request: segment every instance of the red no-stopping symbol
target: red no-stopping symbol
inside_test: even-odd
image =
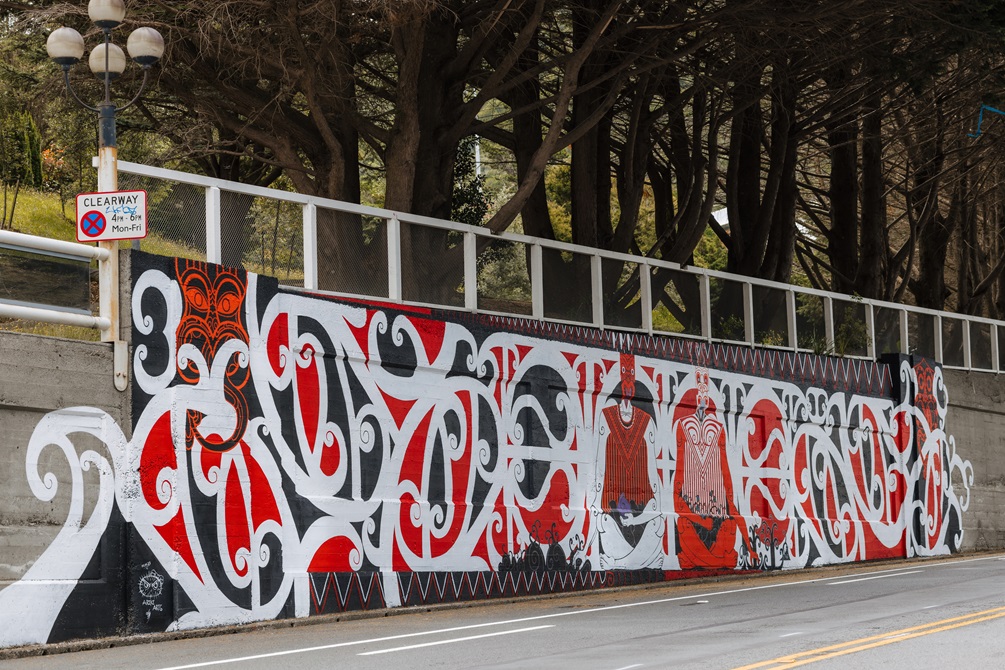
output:
[[[81,218],[81,230],[87,237],[96,237],[100,235],[105,231],[106,225],[106,218],[100,211],[89,211]]]

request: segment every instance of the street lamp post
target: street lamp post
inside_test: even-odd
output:
[[[123,22],[126,12],[124,0],[89,0],[88,15],[92,21],[103,33],[104,41],[92,50],[87,61],[90,69],[104,84],[104,100],[94,106],[85,103],[72,87],[69,75],[71,67],[82,59],[85,48],[83,37],[73,28],[61,27],[51,33],[46,42],[48,55],[62,68],[67,90],[80,105],[98,114],[99,123],[98,192],[116,191],[118,187],[116,125],[116,113],[133,105],[145,89],[151,67],[159,61],[164,51],[164,41],[159,32],[152,28],[142,27],[135,30],[128,36],[127,47],[129,55],[143,70],[143,80],[134,98],[124,106],[117,107],[111,97],[111,84],[126,68],[126,58],[121,48],[111,42],[111,31]],[[118,241],[103,241],[98,244],[109,250],[109,258],[99,263],[99,281],[100,293],[99,314],[109,320],[110,328],[102,333],[102,340],[116,342],[116,386],[125,389],[125,374],[120,375],[119,357],[125,356],[125,348],[119,339],[118,289]]]

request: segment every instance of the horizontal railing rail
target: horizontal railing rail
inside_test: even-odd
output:
[[[277,265],[277,249],[288,247],[285,284],[338,295],[388,300],[405,304],[452,308],[613,329],[633,330],[756,347],[873,359],[884,353],[916,353],[932,357],[948,368],[1001,372],[1004,366],[1005,322],[802,287],[528,236],[517,232],[495,233],[480,227],[245,184],[128,162],[119,162],[120,179],[151,189],[154,211],[150,219],[151,232],[158,233],[158,216],[179,218],[205,230],[183,232],[191,239],[205,240],[201,257],[214,264],[224,261],[224,246],[239,242],[224,239],[227,217],[244,216],[239,223],[252,229],[241,264],[268,274],[270,253],[273,272]],[[341,235],[353,234],[356,244],[376,259],[368,270],[358,257],[342,257]],[[322,277],[337,263],[367,275],[340,283]],[[204,190],[199,203],[181,198],[170,201],[175,184]],[[328,217],[325,248],[334,261],[319,256],[320,215]],[[283,205],[300,209],[299,217],[283,219]],[[186,207],[193,211],[203,207],[204,215],[182,215]],[[243,198],[244,205],[235,216],[233,203]]]
[[[109,256],[109,251],[106,249],[88,245],[10,231],[0,231],[0,245],[8,247],[40,252],[47,252],[84,260],[106,260]]]
[[[110,327],[109,319],[94,315],[88,310],[62,305],[49,305],[21,300],[11,299],[0,294],[0,318],[21,319],[55,324],[97,329],[106,332]],[[45,257],[89,263],[93,260],[102,261],[109,259],[109,251],[103,248],[10,231],[0,231],[0,249],[29,253]]]

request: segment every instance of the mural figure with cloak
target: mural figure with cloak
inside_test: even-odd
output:
[[[635,355],[620,354],[620,397],[612,393],[611,399],[616,401],[600,412],[598,431],[600,444],[597,454],[597,496],[592,507],[596,511],[601,569],[628,568],[649,568],[662,569],[664,556],[663,542],[666,526],[662,503],[662,484],[657,470],[655,441],[656,427],[652,414],[635,402],[636,386]]]

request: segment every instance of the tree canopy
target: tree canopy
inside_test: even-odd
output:
[[[980,105],[996,105],[1004,74],[1005,2],[994,0],[293,0],[286,2],[159,0],[130,8],[134,25],[153,25],[166,36],[168,49],[151,91],[123,124],[139,153],[161,152],[210,175],[264,185],[283,179],[304,193],[443,218],[464,218],[499,232],[516,227],[531,235],[687,263],[713,233],[725,250],[726,269],[742,274],[970,313],[1005,317],[1005,209],[1000,118],[992,113],[976,128]],[[35,0],[0,3],[5,18],[1,85],[33,118],[45,145],[68,144],[55,71],[44,63],[44,37],[61,22],[89,30],[85,5]],[[318,221],[322,248],[352,243],[331,229],[338,223]],[[493,160],[487,179],[472,175],[473,144]],[[412,272],[447,273],[453,268],[423,266],[422,242],[414,239]],[[690,317],[665,294],[666,305],[681,321]],[[337,286],[339,269],[331,263],[330,285]],[[728,226],[712,215],[724,208]],[[562,209],[556,206],[558,193],[568,194]]]

